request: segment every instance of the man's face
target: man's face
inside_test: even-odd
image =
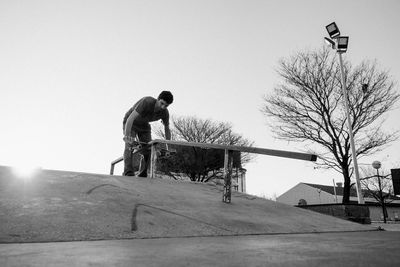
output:
[[[167,109],[167,108],[169,105],[166,101],[162,99],[158,99],[156,105],[156,111],[161,110],[163,110]]]

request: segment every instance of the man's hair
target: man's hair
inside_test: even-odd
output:
[[[171,104],[173,101],[173,96],[171,92],[169,91],[162,91],[158,97],[159,100],[162,99],[168,103],[169,104]]]

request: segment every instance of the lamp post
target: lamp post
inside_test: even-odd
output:
[[[326,28],[330,36],[330,38],[325,37],[325,41],[338,53],[339,57],[341,76],[342,88],[344,99],[345,105],[345,109],[348,125],[349,135],[354,167],[356,182],[356,187],[358,202],[360,204],[364,204],[364,201],[361,190],[361,186],[355,146],[351,120],[350,121],[350,116],[348,98],[344,73],[344,69],[343,65],[342,54],[347,51],[349,36],[341,36],[338,28],[335,22],[334,22],[326,26]]]
[[[373,169],[374,167],[377,171],[377,174],[379,190],[379,197],[381,202],[382,210],[383,215],[384,223],[386,223],[386,214],[385,201],[383,197],[383,195],[381,181],[379,173],[379,169],[381,166],[381,162],[377,161],[375,161],[372,163]]]

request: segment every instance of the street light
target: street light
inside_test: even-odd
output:
[[[326,26],[326,28],[330,37],[330,38],[334,39],[339,36],[340,36],[340,32],[338,27],[337,26],[335,22],[332,22],[332,23]]]
[[[337,49],[335,50],[339,53],[344,53],[347,51],[349,38],[348,36],[340,36],[335,38],[336,40],[336,42],[329,38],[325,37],[325,42],[333,49]]]
[[[342,89],[344,98],[345,106],[345,110],[347,118],[349,133],[351,147],[356,181],[356,188],[358,200],[358,204],[364,204],[364,200],[362,195],[361,188],[356,152],[353,133],[352,126],[350,119],[348,97],[345,80],[344,73],[342,54],[347,51],[349,37],[340,35],[340,31],[335,22],[334,22],[326,26],[330,38],[325,37],[325,41],[330,44],[331,47],[338,53],[340,65],[341,73]]]
[[[347,50],[349,37],[345,36],[341,36],[337,38],[337,51],[340,53],[345,53]]]
[[[378,171],[381,167],[381,162],[377,161],[376,161],[372,162],[372,164],[373,168],[377,170]],[[379,176],[379,171],[378,174]]]
[[[384,223],[386,223],[386,214],[385,201],[383,197],[383,195],[381,181],[379,173],[379,169],[381,166],[381,162],[377,161],[375,161],[372,163],[373,169],[374,167],[377,171],[377,175],[379,190],[379,196],[382,206],[382,211],[383,215]]]

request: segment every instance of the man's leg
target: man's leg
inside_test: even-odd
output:
[[[124,168],[123,175],[126,176],[134,176],[133,161],[132,151],[131,146],[127,143],[125,141],[125,146],[123,158],[124,158]]]
[[[124,170],[123,175],[126,176],[133,176],[135,175],[134,168],[134,159],[132,154],[134,149],[132,148],[134,147],[132,142],[128,142],[130,141],[128,139],[124,139],[125,143],[124,156],[123,155],[124,161]],[[135,138],[136,136],[136,132],[132,131],[131,134],[131,136]]]
[[[147,177],[147,171],[150,159],[150,149],[146,149],[140,154],[142,155],[140,163],[140,168],[138,174],[139,177]],[[151,141],[151,131],[147,131],[143,132],[138,132],[137,135],[140,142],[142,142],[147,143]]]

